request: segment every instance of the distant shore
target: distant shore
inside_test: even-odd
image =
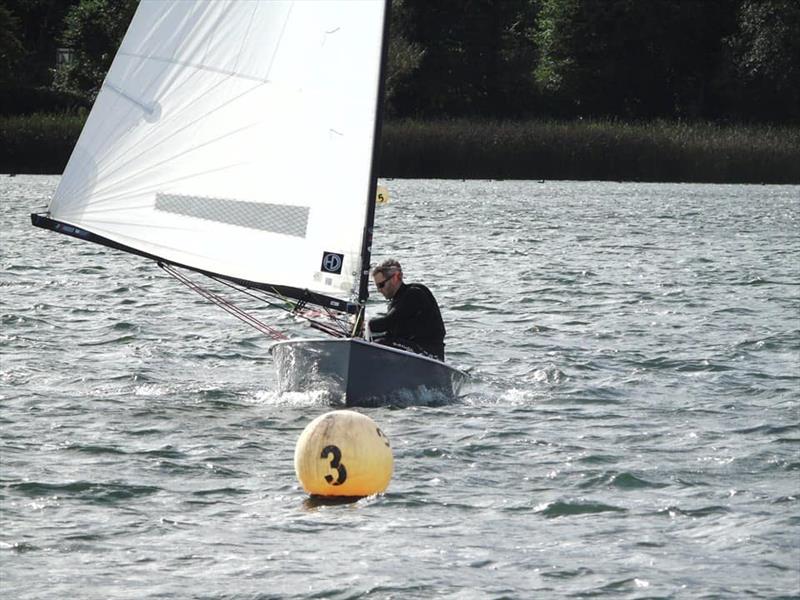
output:
[[[628,123],[608,121],[509,121],[497,122],[463,119],[442,121],[403,120],[386,122],[383,127],[380,170],[382,177],[418,178],[598,180],[677,182],[800,184],[800,127],[788,127],[669,122]],[[62,172],[83,125],[84,116],[39,114],[28,116],[0,116],[0,173],[58,174]]]

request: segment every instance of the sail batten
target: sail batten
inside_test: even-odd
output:
[[[225,2],[141,0],[48,209],[49,218],[85,233],[75,237],[258,287],[291,290],[306,301],[347,304],[362,288],[362,243],[375,174],[373,167],[385,2],[381,0],[333,0]]]
[[[142,61],[146,61],[161,62],[181,67],[186,67],[202,71],[206,71],[229,76],[261,83],[270,83],[268,76],[251,75],[239,73],[234,69],[229,69],[217,68],[199,63],[194,63],[186,61],[177,61],[170,57],[151,55],[143,55],[126,52],[119,52],[118,55],[133,59],[138,59]],[[116,89],[117,92],[126,97],[128,97],[126,93]]]

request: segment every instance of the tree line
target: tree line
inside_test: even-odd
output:
[[[800,2],[794,0],[462,0],[393,0],[387,81],[387,115],[397,118],[442,119],[463,117],[498,120],[540,118],[608,118],[629,121],[660,119],[793,124],[800,122]],[[5,98],[0,104],[1,112],[22,112],[40,103],[51,109],[89,102],[96,95],[137,4],[137,0],[6,0],[0,7],[0,90]],[[62,63],[56,62],[58,48],[68,50]]]

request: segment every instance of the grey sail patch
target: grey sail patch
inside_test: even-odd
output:
[[[304,238],[306,235],[309,211],[308,207],[277,204],[260,203],[230,199],[172,194],[156,193],[155,209],[159,211],[202,219],[226,224],[275,233]]]

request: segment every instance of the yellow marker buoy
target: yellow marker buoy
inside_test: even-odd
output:
[[[384,204],[389,202],[389,193],[387,188],[382,185],[378,185],[376,193],[376,204]]]
[[[321,496],[367,496],[381,492],[387,488],[392,475],[393,457],[388,439],[372,419],[363,414],[347,410],[338,410],[321,415],[308,424],[300,436],[295,449],[294,462],[297,476],[306,493]]]

